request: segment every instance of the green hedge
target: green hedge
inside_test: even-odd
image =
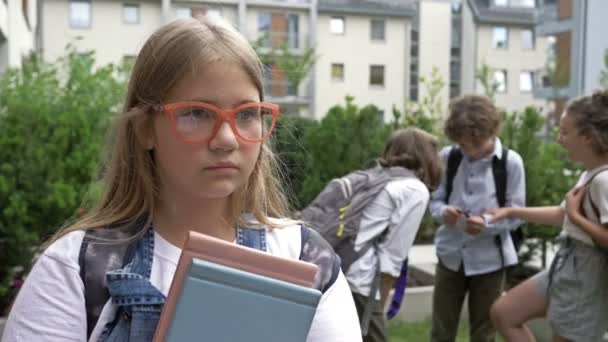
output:
[[[124,91],[124,78],[117,68],[111,65],[94,69],[94,59],[92,53],[78,54],[70,47],[66,56],[54,64],[43,62],[39,56],[34,56],[20,69],[8,70],[0,79],[0,161],[0,311],[6,305],[20,272],[28,266],[36,247],[76,212],[85,198],[91,181],[98,169],[101,151],[101,144],[106,134],[110,113],[115,112]]]

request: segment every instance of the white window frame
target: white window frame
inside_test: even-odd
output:
[[[496,26],[493,28],[492,35],[492,46],[494,49],[498,49],[503,50],[508,49],[509,45],[509,30],[507,27],[503,26]],[[504,42],[504,46],[499,46],[499,41],[498,36],[497,34],[498,30],[504,30],[505,36]]]
[[[496,92],[500,94],[504,94],[508,92],[508,74],[507,70],[503,69],[495,69],[493,72],[493,81],[497,84],[498,84],[496,91]],[[501,73],[503,76],[504,83],[500,83],[499,76]]]
[[[345,35],[346,25],[346,17],[342,16],[333,16],[330,18],[329,27],[330,33],[334,35]]]
[[[386,69],[385,65],[377,64],[371,64],[369,68],[369,83],[370,87],[379,88],[384,88],[386,85]],[[372,70],[374,70],[374,68],[379,68],[381,67],[382,69],[382,84],[376,84],[372,83]]]
[[[140,6],[139,4],[131,3],[123,3],[122,20],[124,24],[132,25],[136,25],[140,23],[141,17],[141,13]],[[134,21],[130,20],[129,19],[127,13],[127,9],[135,9],[136,11],[135,10],[136,17]]]
[[[68,6],[69,6],[68,11],[69,22],[70,28],[77,29],[87,29],[91,28],[92,24],[92,2],[84,0],[70,0]],[[75,12],[79,6],[85,5],[86,4],[86,8],[83,7],[82,9],[87,10],[86,19],[86,24],[84,19],[81,23],[79,20],[84,18],[74,17]]]
[[[370,22],[370,37],[371,41],[376,42],[385,42],[386,40],[386,20],[384,19],[371,19]],[[383,37],[379,38],[374,37],[374,23],[379,24],[377,23],[381,23],[382,31],[382,36]]]
[[[330,77],[333,82],[340,82],[340,83],[344,82],[345,76],[345,68],[344,63],[331,63],[330,68]],[[334,77],[333,70],[334,72],[334,66],[341,67],[341,78]]]
[[[520,72],[520,76],[519,87],[521,93],[532,93],[532,92],[534,88],[534,72],[529,70],[523,70]],[[524,82],[529,82],[529,89],[528,88],[524,89],[523,84],[524,86]],[[529,77],[529,81],[528,80],[523,78],[524,76]]]

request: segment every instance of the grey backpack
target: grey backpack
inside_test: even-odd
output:
[[[343,177],[331,180],[317,197],[301,213],[301,219],[306,222],[324,238],[329,242],[341,259],[341,268],[345,274],[355,260],[364,254],[377,242],[371,241],[357,252],[354,248],[355,241],[359,230],[363,212],[366,207],[382,190],[388,182],[396,178],[415,177],[413,171],[400,167],[384,168],[380,166],[376,166],[370,169],[354,171]]]

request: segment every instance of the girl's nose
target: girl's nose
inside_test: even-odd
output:
[[[209,147],[213,150],[223,150],[228,151],[236,149],[238,146],[238,140],[236,135],[233,131],[232,128],[228,122],[224,121],[220,126],[215,135],[211,139],[209,143]]]

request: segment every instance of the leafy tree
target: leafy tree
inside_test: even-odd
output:
[[[492,70],[487,64],[483,63],[477,71],[476,74],[476,78],[481,84],[484,90],[484,95],[494,100],[499,87],[499,83],[495,80],[493,75]]]
[[[297,116],[281,116],[276,125],[272,138],[273,145],[280,163],[281,174],[286,185],[290,196],[292,207],[298,209],[302,207],[302,199],[300,195],[303,190],[303,180],[305,177],[310,160],[309,152],[303,142],[304,137],[308,131],[318,129],[319,125],[317,121]]]
[[[420,76],[421,87],[424,89],[424,96],[421,101],[417,102],[406,100],[405,105],[402,127],[414,126],[434,134],[438,136],[442,136],[442,130],[440,126],[441,121],[445,112],[445,105],[441,99],[440,94],[445,86],[445,82],[440,75],[438,68],[434,67],[429,77]],[[394,114],[395,119],[400,118],[401,114]]]
[[[346,96],[346,104],[332,107],[316,128],[307,131],[304,137],[304,143],[308,152],[307,167],[302,186],[302,192],[298,195],[303,206],[307,204],[319,193],[329,180],[336,177],[342,176],[356,169],[362,168],[364,164],[380,156],[386,139],[390,133],[390,127],[384,124],[379,110],[376,106],[370,105],[360,108],[353,103],[353,97]]]
[[[556,143],[555,132],[547,138],[539,136],[538,132],[544,124],[544,119],[537,107],[527,107],[524,111],[505,114],[504,124],[501,136],[502,142],[508,147],[518,152],[522,157],[525,169],[527,206],[547,206],[556,205],[561,202],[568,190],[575,184],[577,174],[575,166],[565,158],[563,148]],[[544,251],[545,242],[554,239],[560,231],[560,227],[531,224],[526,224],[525,231],[527,238],[539,238],[541,244],[535,244],[530,239],[526,242],[531,252],[527,255],[523,255],[521,259],[528,260],[535,253]]]
[[[54,63],[44,62],[39,55],[35,55],[19,69],[8,70],[0,79],[0,175],[0,310],[9,301],[15,278],[19,272],[27,267],[37,246],[51,235],[68,218],[74,215],[88,192],[91,179],[96,175],[102,144],[111,115],[117,109],[124,91],[123,70],[113,65],[94,68],[94,53],[79,53],[69,45],[66,56]]]
[[[314,48],[308,47],[302,50],[297,50],[290,48],[285,42],[275,47],[273,43],[271,47],[267,47],[270,36],[267,34],[262,36],[255,41],[251,43],[253,47],[264,64],[269,65],[275,65],[284,72],[289,83],[297,89],[302,81],[306,78],[317,59]]]

